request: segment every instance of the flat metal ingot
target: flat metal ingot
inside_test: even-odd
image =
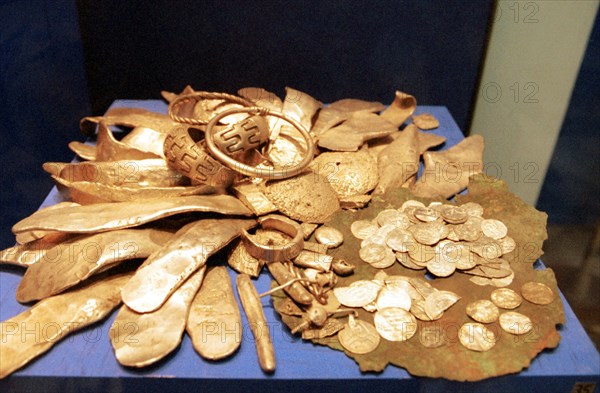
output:
[[[269,128],[266,118],[262,116],[256,115],[244,119],[221,130],[216,132],[213,136],[214,142],[220,150],[229,155],[243,153],[253,149],[257,149],[269,140]]]
[[[40,301],[31,308],[16,316],[0,323],[0,340],[2,344],[0,352],[0,380],[23,366],[33,359],[49,350],[56,343],[71,333],[103,319],[116,307],[121,303],[120,290],[131,276],[130,274],[121,274],[94,281],[85,286],[75,290]]]
[[[430,197],[439,196],[444,198],[448,198],[466,188],[468,184],[470,176],[482,172],[483,168],[483,162],[484,140],[480,135],[473,135],[466,138],[454,146],[445,151],[433,152],[428,152],[423,155],[425,167],[423,173],[411,189],[414,195],[422,197]]]
[[[249,219],[204,219],[189,224],[180,229],[168,243],[158,252],[146,260],[144,264],[135,274],[123,289],[122,294],[123,301],[133,310],[140,313],[151,312],[159,308],[186,279],[205,264],[207,259],[226,245],[232,240],[240,235],[242,230],[250,228],[256,224],[255,220]]]
[[[36,230],[78,233],[92,233],[139,226],[149,222],[177,214],[193,212],[213,212],[230,215],[242,215],[249,216],[253,214],[237,199],[228,195],[200,195],[198,196],[189,196],[166,199],[150,199],[140,203],[136,201],[128,202],[103,203],[81,206],[65,207],[59,210],[41,210],[22,220],[13,226],[13,232],[17,234],[21,232]]]
[[[269,373],[274,372],[276,365],[274,349],[270,336],[269,329],[259,296],[249,276],[245,274],[239,274],[236,281],[237,290],[245,312],[254,337],[259,364],[263,371]]]
[[[69,199],[82,205],[98,203],[113,202],[138,201],[142,201],[150,199],[179,197],[185,196],[214,194],[221,191],[210,185],[187,186],[159,187],[154,186],[138,187],[118,186],[92,182],[71,182],[55,176],[52,177],[58,186],[59,191],[66,194]]]
[[[159,249],[174,235],[170,232],[153,229],[126,229],[85,236],[79,236],[54,246],[44,251],[39,261],[28,268],[19,284],[16,293],[17,300],[23,303],[46,298],[59,293],[85,280],[91,276],[114,266],[123,261],[138,258],[146,258]]]
[[[175,170],[168,167],[165,159],[145,159],[141,160],[127,160],[107,162],[91,162],[71,163],[49,162],[43,164],[43,169],[52,175],[70,182],[91,182],[117,186],[138,187],[164,187],[183,186],[189,184],[189,180]]]
[[[186,330],[192,341],[194,348],[203,358],[211,360],[219,360],[227,357],[236,351],[240,346],[242,337],[242,325],[240,312],[234,294],[230,278],[226,267],[218,266],[210,269],[207,273],[202,286],[192,302],[187,321]]]
[[[70,234],[54,232],[46,235],[39,239],[28,242],[24,244],[19,244],[1,251],[0,252],[0,264],[9,264],[23,267],[27,267],[36,263],[44,257],[46,251],[72,237]]]
[[[188,278],[169,298],[159,309],[150,313],[137,313],[123,304],[110,329],[109,335],[117,360],[121,365],[131,367],[143,367],[154,363],[165,357],[179,346],[185,329],[188,313],[193,299],[202,283],[206,267],[202,267]]]

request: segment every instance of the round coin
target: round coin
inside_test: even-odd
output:
[[[491,281],[492,285],[499,288],[508,286],[509,285],[513,282],[515,275],[514,270],[513,272],[511,268],[511,273],[507,276],[503,278],[492,278]]]
[[[461,326],[458,334],[461,344],[466,348],[470,350],[481,352],[490,350],[496,344],[496,338],[493,332],[480,323],[466,323]]]
[[[371,264],[380,261],[384,258],[385,254],[389,249],[386,246],[372,243],[371,244],[367,244],[359,250],[359,257],[365,262]]]
[[[343,347],[350,352],[357,354],[364,354],[369,353],[376,349],[380,342],[380,337],[377,331],[373,325],[365,321],[357,320],[351,315],[348,322],[338,334],[338,340]]]
[[[339,303],[347,307],[361,307],[374,301],[377,297],[381,286],[369,280],[358,280],[346,287],[337,287],[333,288],[333,292]]]
[[[407,230],[400,228],[396,228],[388,233],[386,240],[386,245],[391,248],[395,251],[406,252],[417,242],[413,237]]]
[[[378,295],[376,302],[377,308],[380,310],[385,308],[396,307],[404,309],[409,311],[411,307],[411,299],[407,291],[404,290],[399,287],[389,287],[385,286],[387,287],[382,288]]]
[[[385,209],[380,212],[377,216],[375,221],[381,226],[390,225],[394,227],[407,227],[410,223],[407,216],[403,213],[395,209]]]
[[[425,300],[421,299],[419,300],[413,300],[411,306],[410,313],[416,317],[418,319],[424,321],[431,321],[431,319],[427,314],[425,311]]]
[[[409,256],[415,261],[424,263],[428,261],[433,260],[436,255],[435,249],[433,247],[416,243],[410,247],[409,246],[408,252]]]
[[[428,208],[422,207],[424,208],[419,208],[415,209],[414,214],[415,217],[421,221],[425,222],[429,222],[436,221],[439,217],[439,213],[435,210],[431,208],[426,207]]]
[[[357,238],[362,240],[367,238],[373,235],[379,228],[377,224],[371,221],[367,220],[359,220],[352,223],[350,228],[353,235]]]
[[[499,309],[494,303],[489,300],[478,300],[468,304],[466,307],[466,311],[467,315],[473,319],[478,322],[485,323],[491,323],[497,320],[499,316]]]
[[[514,309],[520,306],[522,302],[522,297],[518,293],[513,290],[509,288],[500,288],[495,290],[491,294],[491,299],[494,304],[499,307],[505,309]]]
[[[435,258],[427,261],[427,270],[431,273],[438,277],[447,277],[451,275],[455,272],[456,268],[456,264],[454,261],[443,258]]]
[[[522,296],[527,300],[532,303],[540,305],[546,305],[551,303],[554,299],[554,293],[551,288],[542,283],[534,282],[527,282],[522,286],[521,291]]]
[[[461,224],[467,221],[468,217],[466,209],[459,207],[448,205],[443,206],[440,211],[443,219],[450,224]]]
[[[484,219],[481,224],[481,229],[485,235],[493,239],[501,239],[507,235],[507,228],[505,224],[498,220],[492,219]]]
[[[426,268],[426,264],[422,265],[413,260],[407,253],[400,252],[396,252],[396,260],[403,266],[410,269],[415,270],[422,270]]]
[[[399,210],[401,211],[405,211],[408,207],[425,207],[425,205],[421,202],[414,200],[408,200],[404,202]]]
[[[334,228],[327,226],[321,226],[315,230],[314,235],[318,243],[325,245],[329,248],[333,248],[337,247],[342,244],[344,239],[342,232]]]
[[[483,207],[479,204],[474,202],[468,202],[464,204],[459,207],[464,208],[468,216],[480,217],[482,216],[484,211]]]
[[[391,266],[396,262],[396,258],[394,252],[390,249],[386,247],[386,249],[384,252],[383,258],[381,260],[371,263],[370,265],[375,268],[379,269],[383,269],[387,268]]]
[[[411,227],[411,231],[413,236],[419,243],[427,245],[433,245],[440,241],[441,237],[440,228],[432,223],[424,223],[420,224],[417,224]]]
[[[525,334],[531,331],[533,327],[532,322],[529,317],[517,312],[511,311],[504,313],[500,315],[499,320],[500,325],[502,329],[509,333],[516,335],[520,335]]]
[[[456,294],[452,292],[440,290],[432,292],[425,300],[425,311],[428,316],[433,320],[439,319],[443,314],[446,310],[456,303],[461,298]]]
[[[409,339],[416,333],[417,327],[417,322],[414,316],[406,310],[397,307],[395,308],[386,308],[379,310],[375,313],[374,320],[376,330],[383,338],[389,341],[404,341]]]
[[[515,250],[516,246],[516,243],[513,238],[507,236],[503,238],[498,240],[498,244],[499,243],[502,250],[502,253],[505,254],[509,253]]]

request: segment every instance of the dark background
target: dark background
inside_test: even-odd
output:
[[[70,161],[73,155],[66,146],[70,140],[84,140],[78,130],[78,120],[88,114],[101,115],[115,98],[158,99],[160,90],[180,91],[187,83],[197,89],[234,92],[241,87],[260,86],[282,95],[285,85],[301,90],[324,102],[351,97],[390,103],[397,89],[412,93],[420,104],[447,105],[462,130],[468,130],[472,107],[478,84],[493,6],[492,1],[282,1],[274,2],[210,1],[58,1],[41,0],[37,1],[5,1],[0,4],[0,163],[2,169],[0,247],[8,247],[15,242],[9,228],[17,221],[34,211],[53,185],[49,176],[42,171],[41,164],[47,161]],[[597,23],[539,203],[553,220],[594,222],[600,211],[598,199],[598,88],[598,27]]]

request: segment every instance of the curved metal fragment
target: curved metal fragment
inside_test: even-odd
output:
[[[314,223],[323,223],[334,213],[340,208],[337,194],[330,184],[328,180],[322,176],[309,170],[292,178],[281,180],[269,181],[261,185],[263,192],[269,199],[282,213],[295,220],[303,222]]]
[[[160,157],[160,155],[153,153],[137,149],[117,140],[112,133],[112,131],[108,128],[108,124],[103,121],[101,121],[98,126],[98,133],[96,147],[96,161],[112,161],[128,159],[136,159],[134,160],[148,159]]]
[[[362,111],[354,113],[342,124],[332,128],[322,134],[318,138],[318,146],[335,151],[357,151],[363,144],[369,140],[384,137],[397,131],[398,126],[392,123],[381,116],[367,112]]]
[[[418,172],[420,155],[419,148],[419,139],[417,127],[411,124],[404,129],[396,139],[379,153],[377,159],[379,174],[379,182],[374,193],[383,194],[386,190],[400,187],[410,178]]]
[[[95,134],[97,124],[102,121],[109,125],[120,125],[132,128],[139,127],[146,127],[166,134],[175,124],[168,115],[161,113],[154,112],[138,108],[110,108],[104,116],[92,117],[85,117],[80,122],[80,129],[85,135],[92,136]]]
[[[430,198],[438,196],[444,198],[448,198],[465,189],[468,185],[470,176],[479,173],[483,170],[483,157],[484,143],[483,138],[479,135],[473,135],[466,138],[457,144],[446,150],[438,152],[427,152],[423,154],[425,166],[423,173],[411,190],[416,196]]]
[[[381,117],[387,120],[398,127],[404,123],[415,111],[417,104],[415,97],[407,93],[396,91],[394,100],[388,108],[381,113]]]

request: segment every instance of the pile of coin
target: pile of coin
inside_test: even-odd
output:
[[[431,321],[441,319],[444,312],[460,300],[460,296],[452,292],[437,289],[424,279],[398,275],[389,275],[383,271],[379,271],[372,280],[358,280],[345,287],[338,286],[333,289],[333,293],[341,305],[348,307],[361,308],[374,314],[373,318],[376,332],[383,338],[389,341],[404,341],[410,339],[417,331],[417,319],[423,321]],[[354,341],[339,339],[346,350],[355,353],[364,353],[365,348]],[[365,340],[373,343],[371,331],[368,327],[370,323],[366,321],[361,321],[362,326],[368,326],[360,331],[355,328],[348,327],[348,331],[355,330],[364,336],[364,340],[358,340],[359,344]],[[347,326],[351,324],[350,319]]]
[[[373,267],[383,269],[391,266],[397,261],[408,269],[425,270],[438,277],[448,277],[458,270],[474,276],[472,280],[475,284],[484,285],[506,286],[511,283],[514,275],[509,262],[501,257],[513,251],[517,244],[508,234],[507,226],[499,220],[482,218],[483,208],[479,204],[471,202],[458,206],[433,202],[426,206],[421,202],[414,200],[408,200],[398,209],[387,209],[380,212],[374,220],[359,220],[352,223],[351,232],[357,238],[362,240],[359,255],[362,260]]]

